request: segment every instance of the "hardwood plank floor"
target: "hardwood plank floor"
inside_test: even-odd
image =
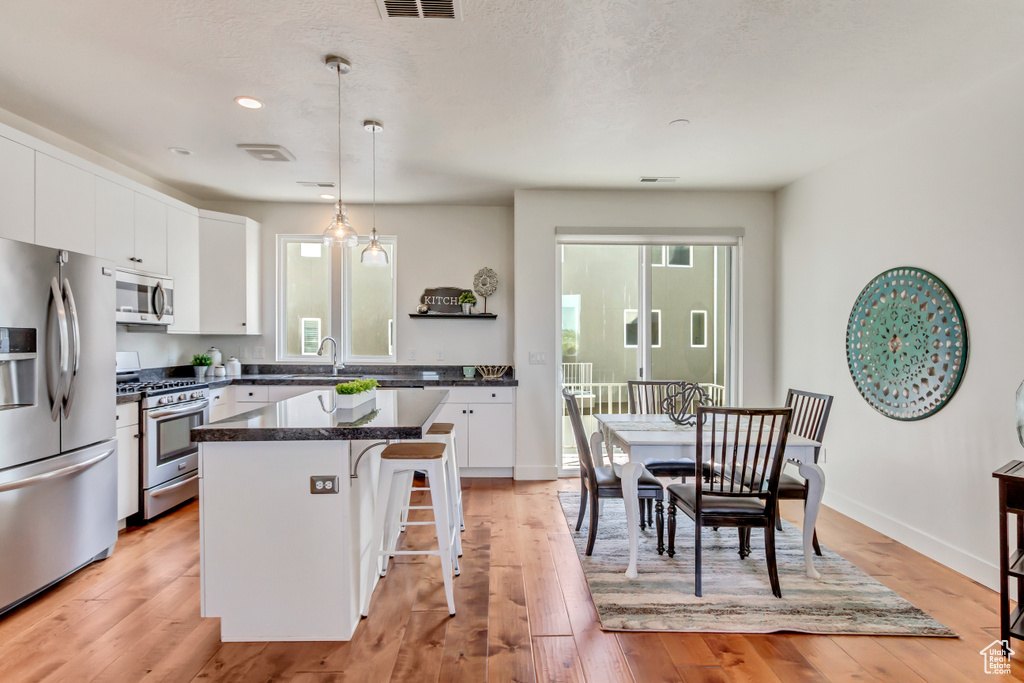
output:
[[[279,681],[291,683],[391,682],[628,681],[950,681],[986,680],[978,650],[993,640],[999,622],[996,593],[833,511],[823,508],[817,527],[822,542],[960,634],[959,639],[836,636],[704,634],[612,633],[602,631],[556,497],[558,490],[578,491],[578,481],[534,482],[476,479],[463,481],[466,524],[461,576],[455,579],[456,618],[448,618],[437,558],[405,557],[394,563],[374,593],[370,617],[361,623],[354,639],[347,643],[219,643],[219,620],[199,618],[198,504],[189,505],[148,526],[123,533],[113,556],[80,572],[0,620],[0,681],[148,682],[153,683]],[[434,544],[432,528],[416,526],[402,537],[402,547],[421,550]],[[800,521],[799,502],[783,508],[787,520]],[[1014,661],[1012,678],[1024,681],[1024,666]]]

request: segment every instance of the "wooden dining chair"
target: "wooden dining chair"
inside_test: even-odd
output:
[[[576,396],[568,389],[563,389],[562,394],[566,404],[578,452],[581,470],[580,477],[581,485],[579,511],[576,527],[577,532],[581,528],[588,502],[590,506],[590,517],[586,555],[591,556],[595,544],[598,526],[599,514],[598,498],[623,498],[621,480],[614,470],[613,466],[596,466],[592,450],[602,448],[603,438],[599,432],[595,432],[589,441],[586,436]],[[664,550],[663,525],[663,510],[664,490],[660,482],[656,477],[644,472],[638,482],[638,496],[642,505],[645,500],[656,500],[658,551],[660,555]]]
[[[711,406],[712,402],[706,391],[696,383],[681,381],[647,380],[626,381],[630,414],[660,414],[690,412],[695,410],[697,405]],[[650,473],[656,476],[680,477],[685,484],[687,477],[695,476],[696,468],[695,462],[688,458],[669,460],[645,461],[644,465]],[[646,512],[650,523],[650,508]]]
[[[793,389],[788,389],[785,404],[793,409],[793,415],[790,425],[791,433],[822,443],[834,396]],[[783,500],[803,500],[806,507],[808,489],[806,480],[798,476],[794,476],[783,471],[780,480],[778,497]],[[814,552],[820,556],[821,552],[815,529],[812,539]],[[818,461],[820,447],[814,449],[814,463]],[[777,516],[776,529],[781,530],[781,518]]]
[[[750,528],[764,527],[766,558],[773,595],[781,598],[775,551],[775,524],[779,483],[793,408],[753,409],[698,406],[697,415],[705,428],[696,430],[696,453],[699,466],[722,474],[707,481],[695,477],[693,484],[673,484],[668,486],[669,511],[668,526],[668,555],[673,558],[677,509],[691,517],[695,524],[695,596],[702,596],[701,577],[702,528],[706,526],[738,528],[741,559],[750,554]]]

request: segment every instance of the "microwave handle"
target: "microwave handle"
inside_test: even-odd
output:
[[[157,320],[161,320],[166,312],[166,293],[162,281],[158,281],[153,297],[153,303],[157,319]]]

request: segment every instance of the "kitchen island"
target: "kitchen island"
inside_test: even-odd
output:
[[[349,410],[333,409],[337,396],[333,390],[313,391],[192,430],[192,438],[200,444],[200,498],[202,617],[220,617],[222,641],[350,640],[358,622],[362,588],[371,563],[369,551],[381,449],[373,446],[396,440],[422,438],[448,398],[447,390],[378,389],[374,400]]]

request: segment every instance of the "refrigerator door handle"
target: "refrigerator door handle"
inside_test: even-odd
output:
[[[51,398],[53,404],[51,413],[51,417],[55,422],[58,418],[62,406],[68,369],[69,342],[67,318],[57,279],[55,276],[51,281],[50,293],[53,303],[56,308],[59,331],[59,371],[57,383],[54,394]]]
[[[115,452],[115,448],[109,448],[100,454],[80,463],[64,467],[54,471],[29,477],[0,485],[0,492],[4,492],[25,487],[48,480],[71,475],[75,473],[89,468],[111,455]]]
[[[68,417],[71,410],[80,363],[81,351],[81,341],[79,319],[72,289],[68,278],[63,279],[63,292],[70,314],[73,343],[71,347],[71,365],[65,397],[63,402],[64,406],[64,418]]]

